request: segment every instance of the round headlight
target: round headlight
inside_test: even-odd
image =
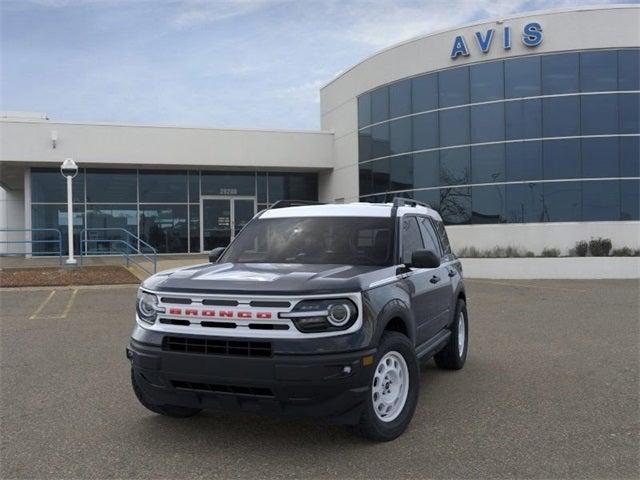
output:
[[[328,312],[327,319],[332,325],[337,327],[345,325],[350,319],[351,315],[351,310],[347,304],[333,304],[328,307]]]
[[[157,297],[155,295],[142,291],[138,291],[138,297],[137,308],[139,317],[144,321],[151,323],[155,322],[158,311],[160,310]]]

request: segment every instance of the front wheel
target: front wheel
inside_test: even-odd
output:
[[[434,357],[437,366],[442,369],[455,370],[462,369],[466,360],[468,348],[468,316],[466,304],[462,299],[459,299],[456,306],[455,319],[450,328],[451,332],[450,338],[446,346],[439,352]]]
[[[412,344],[406,336],[395,332],[385,332],[383,336],[376,357],[376,366],[371,379],[371,391],[367,398],[366,405],[359,423],[354,428],[355,432],[367,438],[377,441],[389,441],[395,439],[405,431],[413,416],[417,403],[419,388],[419,366]]]

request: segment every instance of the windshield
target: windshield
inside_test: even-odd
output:
[[[223,255],[219,262],[250,263],[284,263],[317,264],[375,265],[391,265],[392,244],[391,239],[391,218],[367,217],[299,217],[292,218],[258,219],[250,222]]]

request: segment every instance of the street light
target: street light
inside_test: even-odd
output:
[[[66,158],[62,164],[60,169],[63,176],[66,177],[67,185],[67,208],[68,230],[68,240],[69,256],[65,263],[68,265],[75,265],[77,262],[74,257],[73,232],[73,207],[72,184],[72,179],[78,174],[78,167],[72,158]]]

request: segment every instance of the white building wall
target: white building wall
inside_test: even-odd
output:
[[[24,191],[20,190],[6,190],[0,186],[0,238],[0,242],[19,240],[24,239],[24,232],[5,232],[1,231],[7,229],[24,229],[25,213]],[[0,243],[0,253],[5,253],[10,252],[21,253],[25,252],[25,245],[13,243]]]

